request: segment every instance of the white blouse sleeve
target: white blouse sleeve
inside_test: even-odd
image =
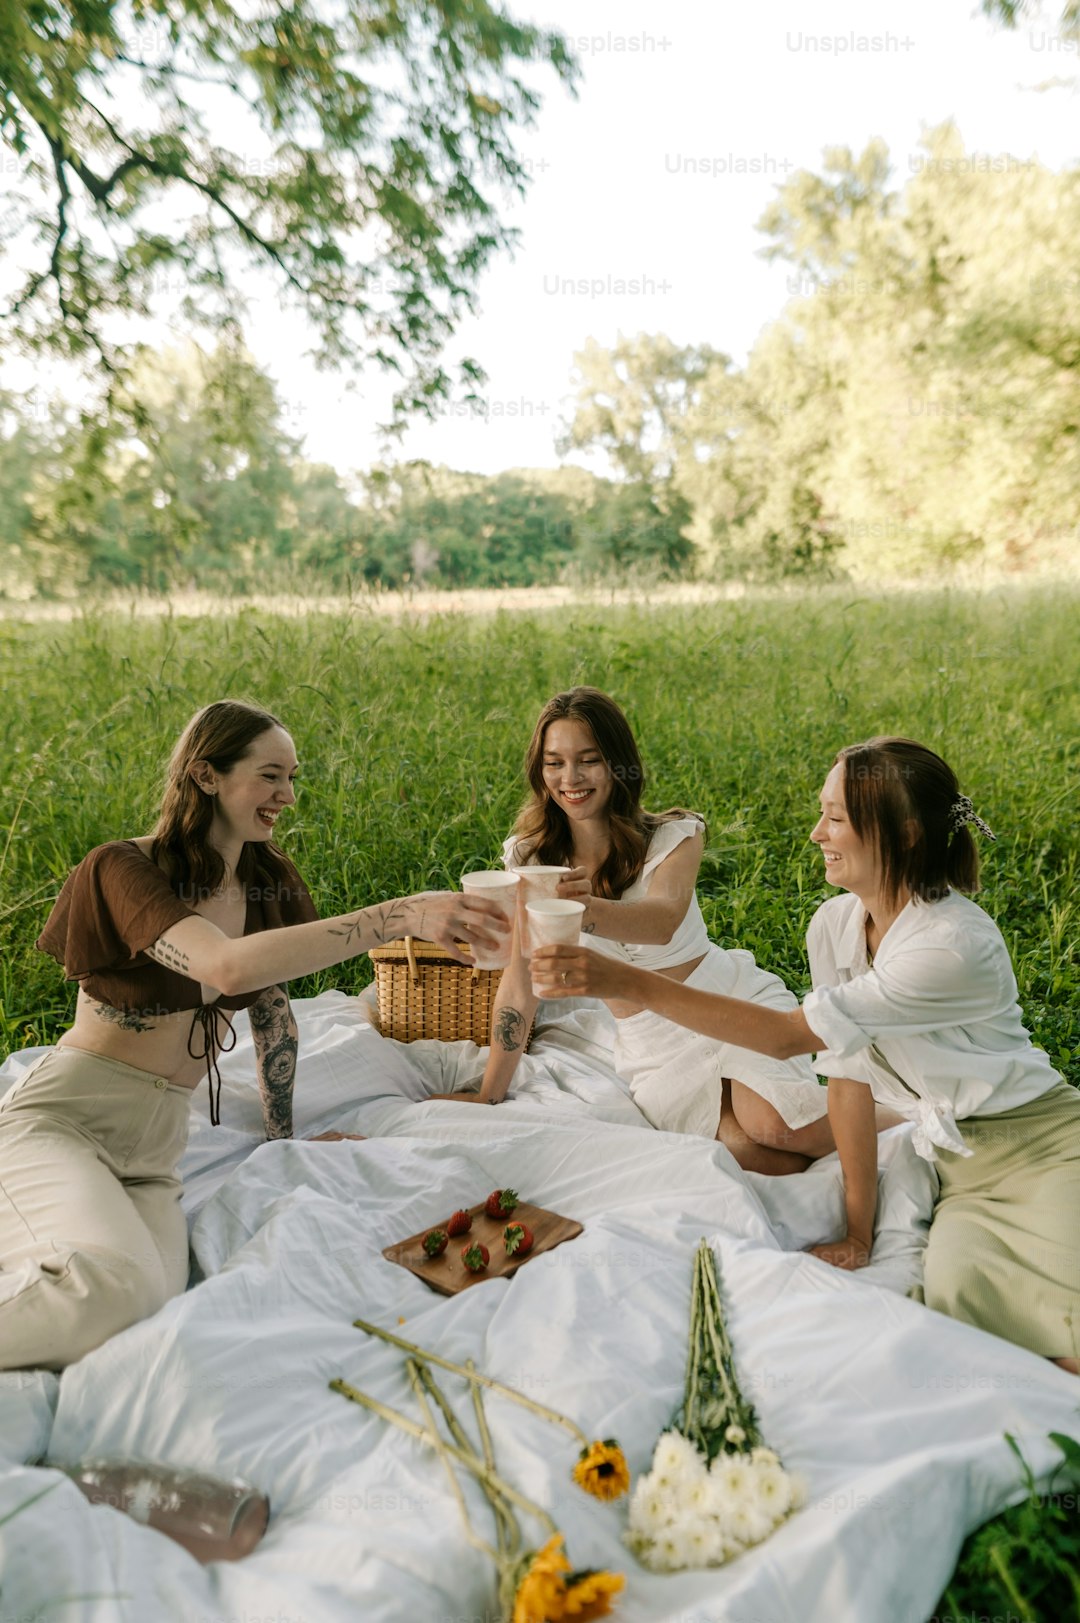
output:
[[[889,955],[887,961],[841,984],[818,985],[816,973],[814,989],[803,1002],[803,1012],[811,1030],[827,1044],[829,1062],[838,1062],[884,1040],[940,1032],[986,1019],[1001,1006],[1000,977],[980,941],[967,944],[913,944],[905,950]]]
[[[516,837],[512,833],[502,843],[502,859],[504,867],[508,869],[516,866],[520,866],[528,859],[521,854]]]
[[[819,909],[810,922],[806,942],[812,985],[815,992],[820,988],[835,988],[841,980],[837,964],[833,941],[823,916],[823,910]],[[820,1075],[870,1083],[870,1077],[858,1060],[851,1064],[852,1055],[840,1055],[824,1045],[815,1055],[814,1069]],[[824,1040],[824,1033],[806,1016],[813,1032]],[[802,1006],[805,1015],[809,999],[805,999]]]
[[[637,883],[647,887],[655,870],[685,840],[704,833],[704,824],[697,817],[683,817],[660,825],[652,835],[643,867]]]

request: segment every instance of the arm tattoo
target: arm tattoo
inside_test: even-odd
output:
[[[153,943],[147,950],[148,955],[163,966],[173,970],[182,975],[190,977],[190,962],[186,954],[162,938]]]
[[[352,948],[357,937],[367,930],[373,933],[378,944],[397,938],[407,932],[408,912],[404,900],[365,909],[338,925],[329,927],[330,933],[344,937],[347,945]]]
[[[594,922],[589,922],[581,925],[581,933],[589,935],[595,933],[596,925]]]
[[[282,986],[273,986],[264,991],[248,1010],[256,1058],[265,1127],[268,1140],[292,1137],[292,1100],[298,1045],[298,1032],[286,992]]]
[[[139,1010],[124,1010],[100,1003],[95,1003],[94,1012],[99,1018],[115,1024],[120,1030],[139,1033],[155,1029],[155,1020],[146,1017],[149,1011]]]
[[[493,1042],[497,1041],[506,1052],[514,1052],[521,1048],[525,1037],[526,1023],[522,1014],[515,1009],[507,1006],[499,1010],[495,1018],[492,1036]]]

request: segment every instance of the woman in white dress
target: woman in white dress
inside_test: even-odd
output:
[[[937,1165],[941,1185],[926,1253],[923,1293],[926,1305],[984,1328],[1078,1372],[1080,1364],[1080,1093],[1061,1078],[1024,1028],[1008,951],[997,925],[964,894],[978,888],[978,857],[971,829],[990,835],[947,763],[926,747],[905,738],[881,737],[840,751],[824,783],[820,819],[809,836],[822,851],[827,880],[848,893],[825,901],[810,923],[808,946],[814,988],[801,1007],[782,1011],[681,985],[578,948],[543,948],[532,958],[532,971],[549,996],[625,997],[706,1036],[782,1059],[815,1052],[828,1081],[828,1104],[845,1180],[846,1232],[812,1249],[824,1261],[850,1270],[868,1262],[877,1200],[875,1099],[914,1122],[914,1147]]]
[[[750,952],[724,950],[709,940],[694,888],[704,848],[705,820],[679,808],[655,815],[641,809],[644,771],[631,728],[617,703],[596,688],[578,687],[553,697],[541,712],[527,753],[526,770],[531,793],[503,850],[507,867],[536,863],[572,869],[559,883],[558,896],[585,901],[583,929],[596,956],[704,991],[721,992],[779,1011],[794,1009],[797,1002],[778,977],[758,968]],[[633,996],[604,997],[616,1021],[615,1068],[641,1110],[657,1128],[719,1138],[747,1169],[776,1174],[796,1172],[835,1147],[827,1116],[827,1096],[806,1058],[777,1059],[683,1029],[649,1010]],[[518,940],[495,1000],[490,1054],[476,1101],[495,1104],[507,1096],[538,1002],[531,989],[529,967]]]

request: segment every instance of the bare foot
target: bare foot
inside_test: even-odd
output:
[[[1067,1372],[1080,1376],[1080,1359],[1073,1357],[1051,1359],[1051,1361]]]

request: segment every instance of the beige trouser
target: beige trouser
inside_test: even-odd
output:
[[[0,1370],[37,1366],[59,1369],[75,1361],[114,1334],[157,1311],[171,1297],[185,1290],[188,1276],[188,1239],[176,1167],[187,1141],[191,1091],[131,1066],[66,1046],[46,1054],[0,1101]]]
[[[1047,1358],[1077,1358],[1080,1348],[1080,1093],[1062,1079],[1039,1098],[999,1115],[966,1118],[958,1125],[972,1156],[937,1150],[940,1195],[934,1210],[925,1259],[923,1298],[929,1307],[976,1325]]]

